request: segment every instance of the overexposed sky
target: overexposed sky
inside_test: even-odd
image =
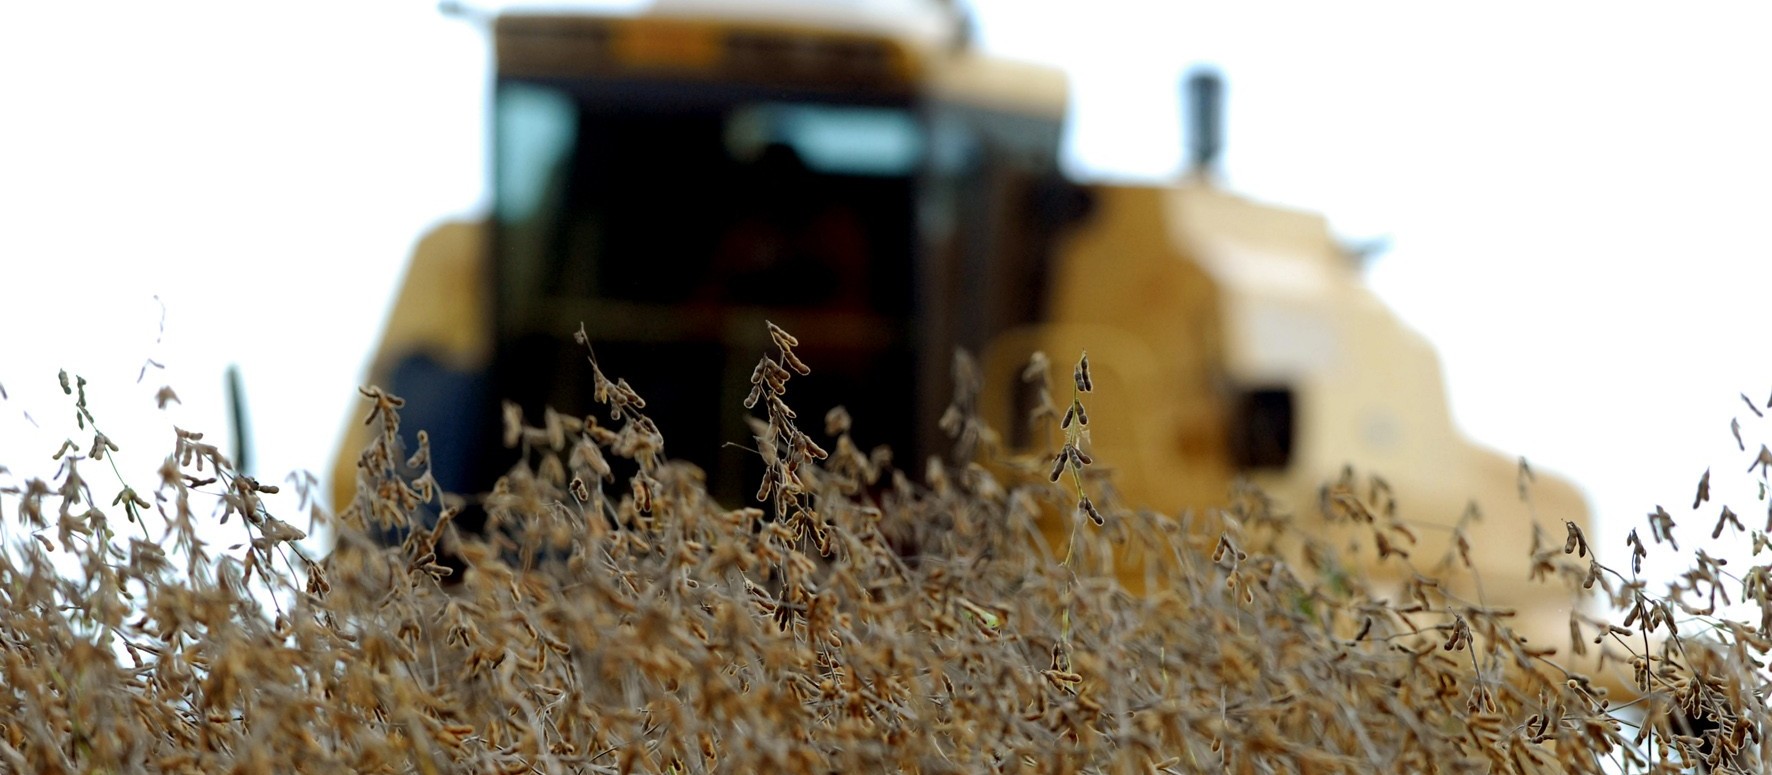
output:
[[[1772,284],[1772,47],[1764,44],[1772,14],[1746,3],[1680,8],[1611,3],[1490,3],[1460,10],[1422,3],[1196,3],[975,0],[982,43],[991,52],[1061,65],[1072,74],[1074,107],[1065,165],[1079,177],[1159,181],[1179,173],[1179,78],[1194,63],[1214,63],[1229,81],[1225,184],[1244,195],[1323,212],[1344,238],[1390,240],[1369,274],[1384,299],[1442,349],[1456,418],[1473,437],[1575,478],[1604,519],[1633,525],[1658,503],[1683,506],[1706,465],[1731,475],[1747,466],[1727,431],[1743,390],[1763,404],[1772,388],[1766,301]],[[123,459],[150,472],[172,442],[150,398],[167,381],[187,400],[171,420],[226,436],[220,375],[229,363],[244,371],[261,478],[305,467],[325,475],[373,340],[411,246],[429,225],[482,208],[487,40],[479,29],[424,2],[17,3],[0,10],[0,383],[0,464],[29,472],[71,432],[71,409],[54,382],[59,367],[84,373],[93,383],[95,411],[114,437],[147,434]],[[135,384],[146,358],[166,365]]]

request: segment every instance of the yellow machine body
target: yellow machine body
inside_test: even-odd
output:
[[[1528,544],[1535,519],[1560,544],[1564,520],[1587,525],[1587,506],[1569,482],[1541,473],[1522,502],[1517,459],[1473,445],[1453,425],[1436,353],[1367,289],[1355,260],[1334,240],[1322,216],[1251,202],[1196,176],[1169,186],[1080,186],[1093,205],[1052,241],[1036,317],[988,325],[982,331],[986,418],[1001,429],[1024,422],[1018,376],[1033,351],[1048,353],[1061,380],[1078,352],[1089,351],[1097,388],[1087,398],[1093,457],[1111,470],[1126,503],[1171,512],[1222,505],[1237,476],[1250,478],[1300,515],[1300,524],[1342,543],[1361,540],[1360,531],[1335,532],[1315,518],[1320,489],[1348,467],[1383,476],[1419,542],[1408,550],[1422,568],[1447,552],[1452,528],[1475,501],[1483,514],[1472,549],[1488,605],[1515,606],[1535,642],[1564,637],[1570,600],[1560,589],[1526,584]],[[542,76],[557,82],[667,84],[659,89],[790,84],[838,93],[857,89],[1055,123],[1066,109],[1062,75],[1042,68],[996,61],[956,46],[921,42],[874,30],[797,23],[655,16],[505,16],[495,23],[499,76]],[[398,362],[417,353],[448,373],[480,374],[499,367],[499,306],[513,275],[489,268],[498,245],[491,222],[442,224],[418,244],[366,381],[387,385]],[[869,319],[759,306],[701,313],[709,330],[739,329],[768,315],[803,337],[884,330]],[[928,315],[943,321],[916,330],[964,328],[953,308],[994,304],[942,283],[923,282]],[[354,497],[354,455],[366,439],[363,426],[351,425],[332,476],[336,504]],[[1009,199],[985,203],[1008,235],[1025,231],[1036,217]],[[583,307],[536,311],[531,317],[568,335]],[[630,305],[600,318],[613,327],[668,308]],[[929,426],[946,393],[925,397],[917,420]],[[1399,579],[1395,562],[1355,569],[1377,579]],[[946,355],[922,367],[926,375],[946,371]],[[959,335],[919,343],[967,343]],[[621,362],[604,367],[634,377]],[[934,205],[918,193],[918,212]]]
[[[1474,444],[1454,427],[1438,360],[1432,346],[1407,326],[1362,282],[1355,259],[1333,239],[1322,216],[1252,202],[1197,179],[1172,187],[1096,187],[1097,213],[1065,242],[1052,283],[1051,320],[1006,332],[988,352],[986,385],[1013,381],[1034,350],[1062,358],[1087,349],[1097,389],[1086,398],[1094,457],[1112,467],[1115,484],[1128,502],[1171,512],[1223,503],[1237,476],[1252,481],[1333,545],[1364,544],[1362,576],[1400,582],[1408,574],[1399,563],[1376,563],[1368,528],[1334,527],[1318,518],[1322,489],[1353,467],[1362,499],[1374,474],[1387,483],[1399,516],[1419,539],[1403,548],[1423,571],[1450,554],[1453,530],[1474,506],[1480,518],[1469,525],[1472,558],[1486,604],[1520,608],[1522,625],[1539,642],[1566,635],[1571,598],[1559,588],[1527,581],[1533,524],[1542,525],[1547,540],[1561,546],[1565,520],[1588,527],[1587,504],[1573,485],[1556,475],[1531,474],[1522,498],[1520,460]],[[1251,450],[1245,435],[1275,421],[1291,427],[1285,449]],[[1285,417],[1264,416],[1249,396],[1285,397]],[[1000,403],[990,416],[998,424],[1014,421]],[[1455,588],[1476,601],[1477,586],[1466,581]],[[1054,524],[1048,534],[1057,541],[1064,527]]]

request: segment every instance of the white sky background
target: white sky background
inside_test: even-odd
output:
[[[1340,235],[1392,241],[1369,273],[1377,291],[1442,350],[1457,420],[1477,439],[1574,477],[1609,524],[1635,526],[1657,502],[1684,516],[1700,472],[1714,463],[1719,484],[1747,467],[1727,430],[1744,390],[1763,406],[1772,387],[1768,342],[1772,196],[1772,15],[1752,5],[1709,5],[1675,15],[1619,4],[1490,3],[1463,15],[1429,4],[1156,3],[1125,0],[977,0],[984,47],[1069,68],[1075,85],[1067,167],[1082,177],[1160,181],[1180,168],[1179,78],[1193,63],[1214,63],[1228,78],[1227,186],[1252,197],[1325,212]],[[0,9],[0,387],[0,465],[39,475],[73,423],[54,376],[63,367],[91,379],[94,411],[145,482],[172,441],[150,397],[167,382],[186,400],[170,419],[226,438],[222,370],[231,362],[244,370],[260,478],[274,480],[299,467],[325,476],[369,352],[412,244],[431,224],[481,208],[487,44],[482,32],[423,3],[300,3],[34,3]],[[1622,528],[1603,537],[1610,558],[1622,558]],[[144,359],[167,365],[135,384]]]

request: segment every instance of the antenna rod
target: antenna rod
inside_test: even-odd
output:
[[[237,364],[230,364],[227,369],[227,386],[228,400],[233,428],[234,450],[233,460],[236,472],[249,476],[252,469],[251,446],[247,424],[243,380],[241,371]]]

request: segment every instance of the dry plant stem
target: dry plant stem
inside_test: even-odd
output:
[[[1088,365],[1088,355],[1084,352],[1074,370],[1070,402],[1059,423],[1064,435],[1064,444],[1055,457],[1050,478],[1055,483],[1068,473],[1076,501],[1076,511],[1100,527],[1104,523],[1104,519],[1084,490],[1082,471],[1087,466],[1093,464],[1093,460],[1084,449],[1089,419],[1080,395],[1092,390],[1093,384]],[[1078,520],[1073,519],[1071,534],[1063,564],[1071,568],[1077,537]]]

